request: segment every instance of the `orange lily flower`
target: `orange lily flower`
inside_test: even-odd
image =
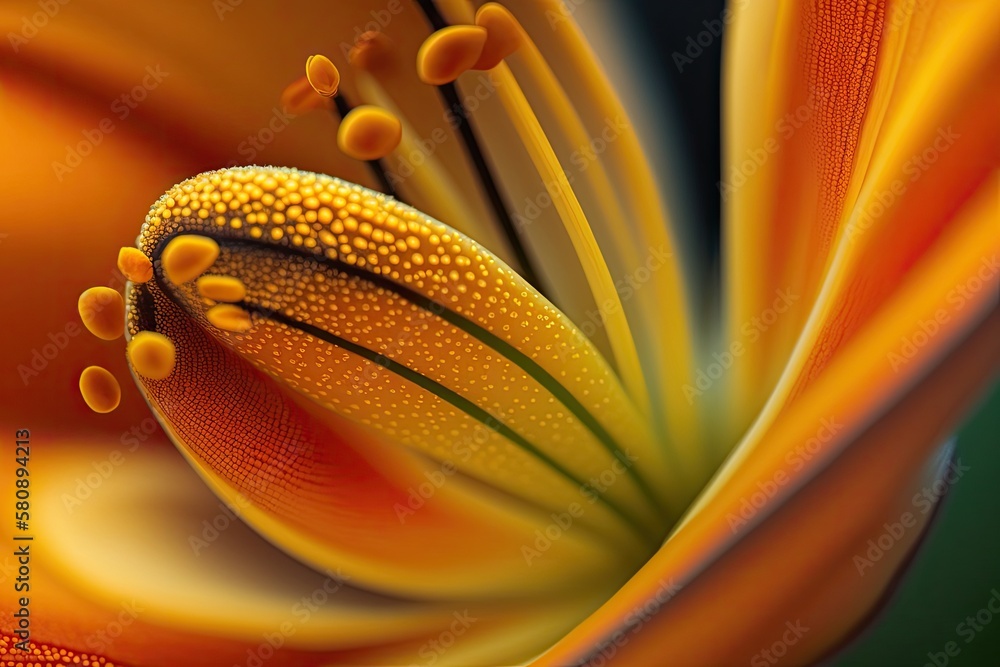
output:
[[[706,267],[681,242],[686,221],[664,198],[645,143],[566,5],[550,0],[473,3],[462,0],[395,0],[295,7],[224,0],[157,7],[100,0],[7,3],[0,12],[7,39],[0,66],[7,173],[3,174],[5,311],[17,314],[18,336],[5,346],[4,426],[16,441],[0,483],[13,491],[16,519],[2,534],[15,551],[0,567],[20,595],[0,597],[0,663],[123,665],[653,665],[808,664],[824,658],[867,621],[920,541],[940,493],[914,512],[914,494],[944,486],[951,473],[951,432],[996,376],[1000,234],[1000,9],[995,2],[731,2],[725,22],[722,285],[705,286]],[[889,526],[894,542],[876,563],[864,554]]]

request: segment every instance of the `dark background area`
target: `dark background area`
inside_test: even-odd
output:
[[[974,667],[1000,665],[1000,614],[991,613],[986,606],[995,595],[994,608],[1000,608],[1000,453],[997,446],[1000,429],[1000,387],[996,388],[959,432],[957,457],[970,469],[952,488],[925,543],[873,624],[827,663],[833,667],[878,666]],[[643,75],[649,86],[674,90],[691,189],[689,193],[704,222],[700,239],[704,252],[713,259],[718,257],[720,208],[718,192],[720,143],[720,78],[722,39],[704,48],[704,52],[679,71],[672,55],[687,48],[689,38],[705,29],[704,21],[718,20],[726,4],[720,0],[624,0],[628,23],[651,66]],[[944,653],[949,642],[954,642],[953,657]]]

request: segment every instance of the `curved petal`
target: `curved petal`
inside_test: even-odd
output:
[[[245,493],[258,511],[246,512],[250,522],[284,548],[326,568],[340,565],[371,586],[415,595],[515,594],[565,585],[588,568],[622,567],[647,554],[649,536],[663,530],[656,487],[670,493],[656,447],[610,370],[582,334],[507,267],[460,234],[384,196],[328,177],[282,169],[248,168],[209,173],[181,183],[152,208],[138,243],[157,268],[153,281],[129,289],[129,334],[152,330],[172,340],[178,351],[176,370],[164,380],[135,376],[170,435],[223,496]],[[213,324],[212,307],[191,282],[175,283],[165,269],[170,245],[195,236],[220,247],[210,273],[239,278],[247,292],[238,306],[253,322],[248,331],[230,331]],[[437,517],[434,509],[400,513],[408,487],[420,484],[420,465],[405,466],[390,444],[405,446],[431,460],[441,475],[477,479],[521,501],[473,500],[474,487],[450,484],[428,506],[451,508],[465,519]],[[538,564],[522,552],[534,534],[569,510],[580,527],[555,543],[553,557]],[[466,539],[478,521],[498,531],[491,539]],[[434,557],[413,557],[434,543]]]
[[[944,236],[955,215],[989,179],[1000,160],[995,119],[1000,110],[1000,79],[996,76],[999,51],[993,38],[1000,16],[995,3],[834,3],[826,8],[814,3],[742,3],[737,10],[727,64],[726,157],[723,184],[727,221],[730,340],[746,343],[746,352],[732,368],[732,396],[739,414],[733,431],[744,428],[761,405],[761,376],[769,389],[778,383],[769,405],[772,415],[802,390],[902,282],[908,271]],[[775,318],[771,305],[781,292],[793,295],[793,303]]]
[[[359,590],[344,571],[316,572],[284,555],[253,533],[239,518],[246,506],[221,504],[181,458],[152,439],[134,448],[99,439],[81,442],[57,459],[37,454],[50,443],[36,441],[32,459],[33,501],[37,518],[32,525],[30,592],[32,659],[43,664],[73,664],[86,657],[95,665],[108,662],[156,667],[183,664],[208,667],[252,662],[254,658],[283,665],[423,663],[433,656],[437,664],[487,664],[497,656],[509,662],[524,661],[566,630],[574,617],[598,604],[600,594],[588,593],[536,601],[528,611],[521,603],[476,601],[426,602],[389,598]],[[12,596],[4,596],[0,645],[16,656]],[[2,482],[13,483],[5,469]]]
[[[1000,333],[1000,311],[995,308],[970,336],[905,397],[860,430],[853,420],[844,420],[844,428],[827,441],[843,453],[811,475],[807,485],[793,473],[793,462],[785,460],[765,474],[746,480],[755,486],[736,485],[737,499],[701,509],[615,597],[534,664],[541,665],[588,664],[656,665],[665,654],[677,665],[732,664],[749,662],[776,643],[788,652],[782,658],[796,664],[813,663],[852,630],[878,600],[921,531],[942,488],[937,479],[954,477],[954,471],[942,470],[943,456],[927,463],[969,403],[996,375],[1000,362],[995,341]],[[775,435],[774,446],[801,460],[810,446],[804,423],[795,436]],[[807,411],[791,408],[785,422],[801,421]],[[821,413],[837,416],[836,403],[821,402]],[[892,543],[873,555],[870,541]],[[810,412],[813,441],[820,421]]]

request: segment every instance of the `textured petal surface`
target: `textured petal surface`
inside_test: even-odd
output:
[[[658,665],[665,654],[677,665],[732,664],[749,662],[775,643],[782,643],[791,664],[811,663],[834,648],[877,603],[924,526],[949,477],[947,456],[934,452],[971,400],[996,376],[1000,363],[996,341],[1000,331],[1000,311],[994,309],[969,338],[918,386],[880,416],[864,420],[864,429],[854,418],[841,420],[833,402],[801,400],[777,429],[770,444],[787,456],[726,487],[734,494],[724,502],[705,504],[612,600],[535,663],[539,665],[595,664]],[[822,443],[822,416],[829,414],[825,427],[836,432]],[[892,542],[872,555],[870,540]],[[808,471],[807,485],[796,470]]]
[[[726,157],[723,167],[722,195],[726,209],[729,340],[746,343],[746,351],[732,370],[731,393],[739,414],[733,429],[745,428],[761,405],[760,379],[775,389],[771,408],[801,391],[899,286],[911,268],[941,239],[958,210],[988,182],[999,161],[996,117],[1000,112],[1000,83],[995,35],[1000,16],[995,3],[835,3],[831,4],[768,2],[743,4],[737,11],[726,76]],[[772,304],[781,293],[794,295],[793,304],[775,317]]]
[[[175,342],[179,365],[164,381],[135,376],[172,437],[224,496],[244,492],[264,514],[247,513],[251,523],[286,549],[323,566],[341,565],[368,584],[410,594],[513,594],[565,585],[589,567],[621,567],[644,556],[662,525],[653,488],[667,489],[656,449],[610,370],[582,334],[508,268],[457,232],[383,196],[334,179],[296,171],[255,168],[215,172],[182,183],[152,208],[138,243],[158,267],[164,248],[191,235],[214,239],[221,249],[210,273],[240,278],[248,294],[238,305],[252,316],[251,330],[239,333],[213,327],[206,315],[207,304],[191,283],[173,284],[159,269],[151,282],[130,287],[129,334],[155,330]],[[580,527],[554,543],[552,558],[537,564],[521,552],[534,533],[571,508]],[[406,488],[418,485],[424,478],[460,476],[421,511],[407,511]],[[495,542],[473,526],[497,515]],[[497,490],[478,499],[472,479]],[[446,506],[465,519],[436,516]],[[407,450],[423,456],[407,468]],[[336,556],[324,554],[324,545],[335,546]]]

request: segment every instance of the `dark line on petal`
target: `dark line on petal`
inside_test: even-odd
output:
[[[411,289],[365,269],[309,251],[287,246],[264,245],[269,249],[280,250],[305,257],[329,266],[335,270],[389,291],[434,314],[477,339],[484,345],[497,351],[519,367],[549,392],[585,426],[615,459],[625,460],[626,452],[603,426],[573,394],[537,362],[508,342],[471,320],[443,305]],[[653,508],[663,511],[656,495],[646,481],[636,470],[635,466],[628,466],[628,475]],[[210,233],[197,232],[213,238],[223,246],[240,245],[261,246],[260,242],[216,236]]]
[[[243,301],[236,305],[259,317],[275,321],[346,350],[382,367],[444,400],[522,448],[578,487],[582,487],[584,483],[560,464],[535,446],[524,437],[488,412],[460,394],[422,374],[381,354],[308,323],[290,317],[282,313]],[[599,500],[638,534],[644,538],[649,536],[645,529],[627,512],[607,497],[600,495]]]
[[[220,230],[202,228],[196,222],[193,229],[178,229],[160,238],[151,255],[155,266],[164,247],[173,237],[188,233],[209,237],[223,246],[248,246],[258,250],[263,248],[300,256],[327,266],[346,275],[362,280],[400,296],[423,309],[431,312],[504,356],[535,380],[575,416],[594,436],[614,459],[622,461],[628,459],[625,450],[577,398],[541,365],[511,344],[473,321],[426,296],[373,272],[307,249],[229,236]],[[637,470],[636,466],[627,466],[627,474],[654,510],[661,514],[663,508],[649,484]]]

